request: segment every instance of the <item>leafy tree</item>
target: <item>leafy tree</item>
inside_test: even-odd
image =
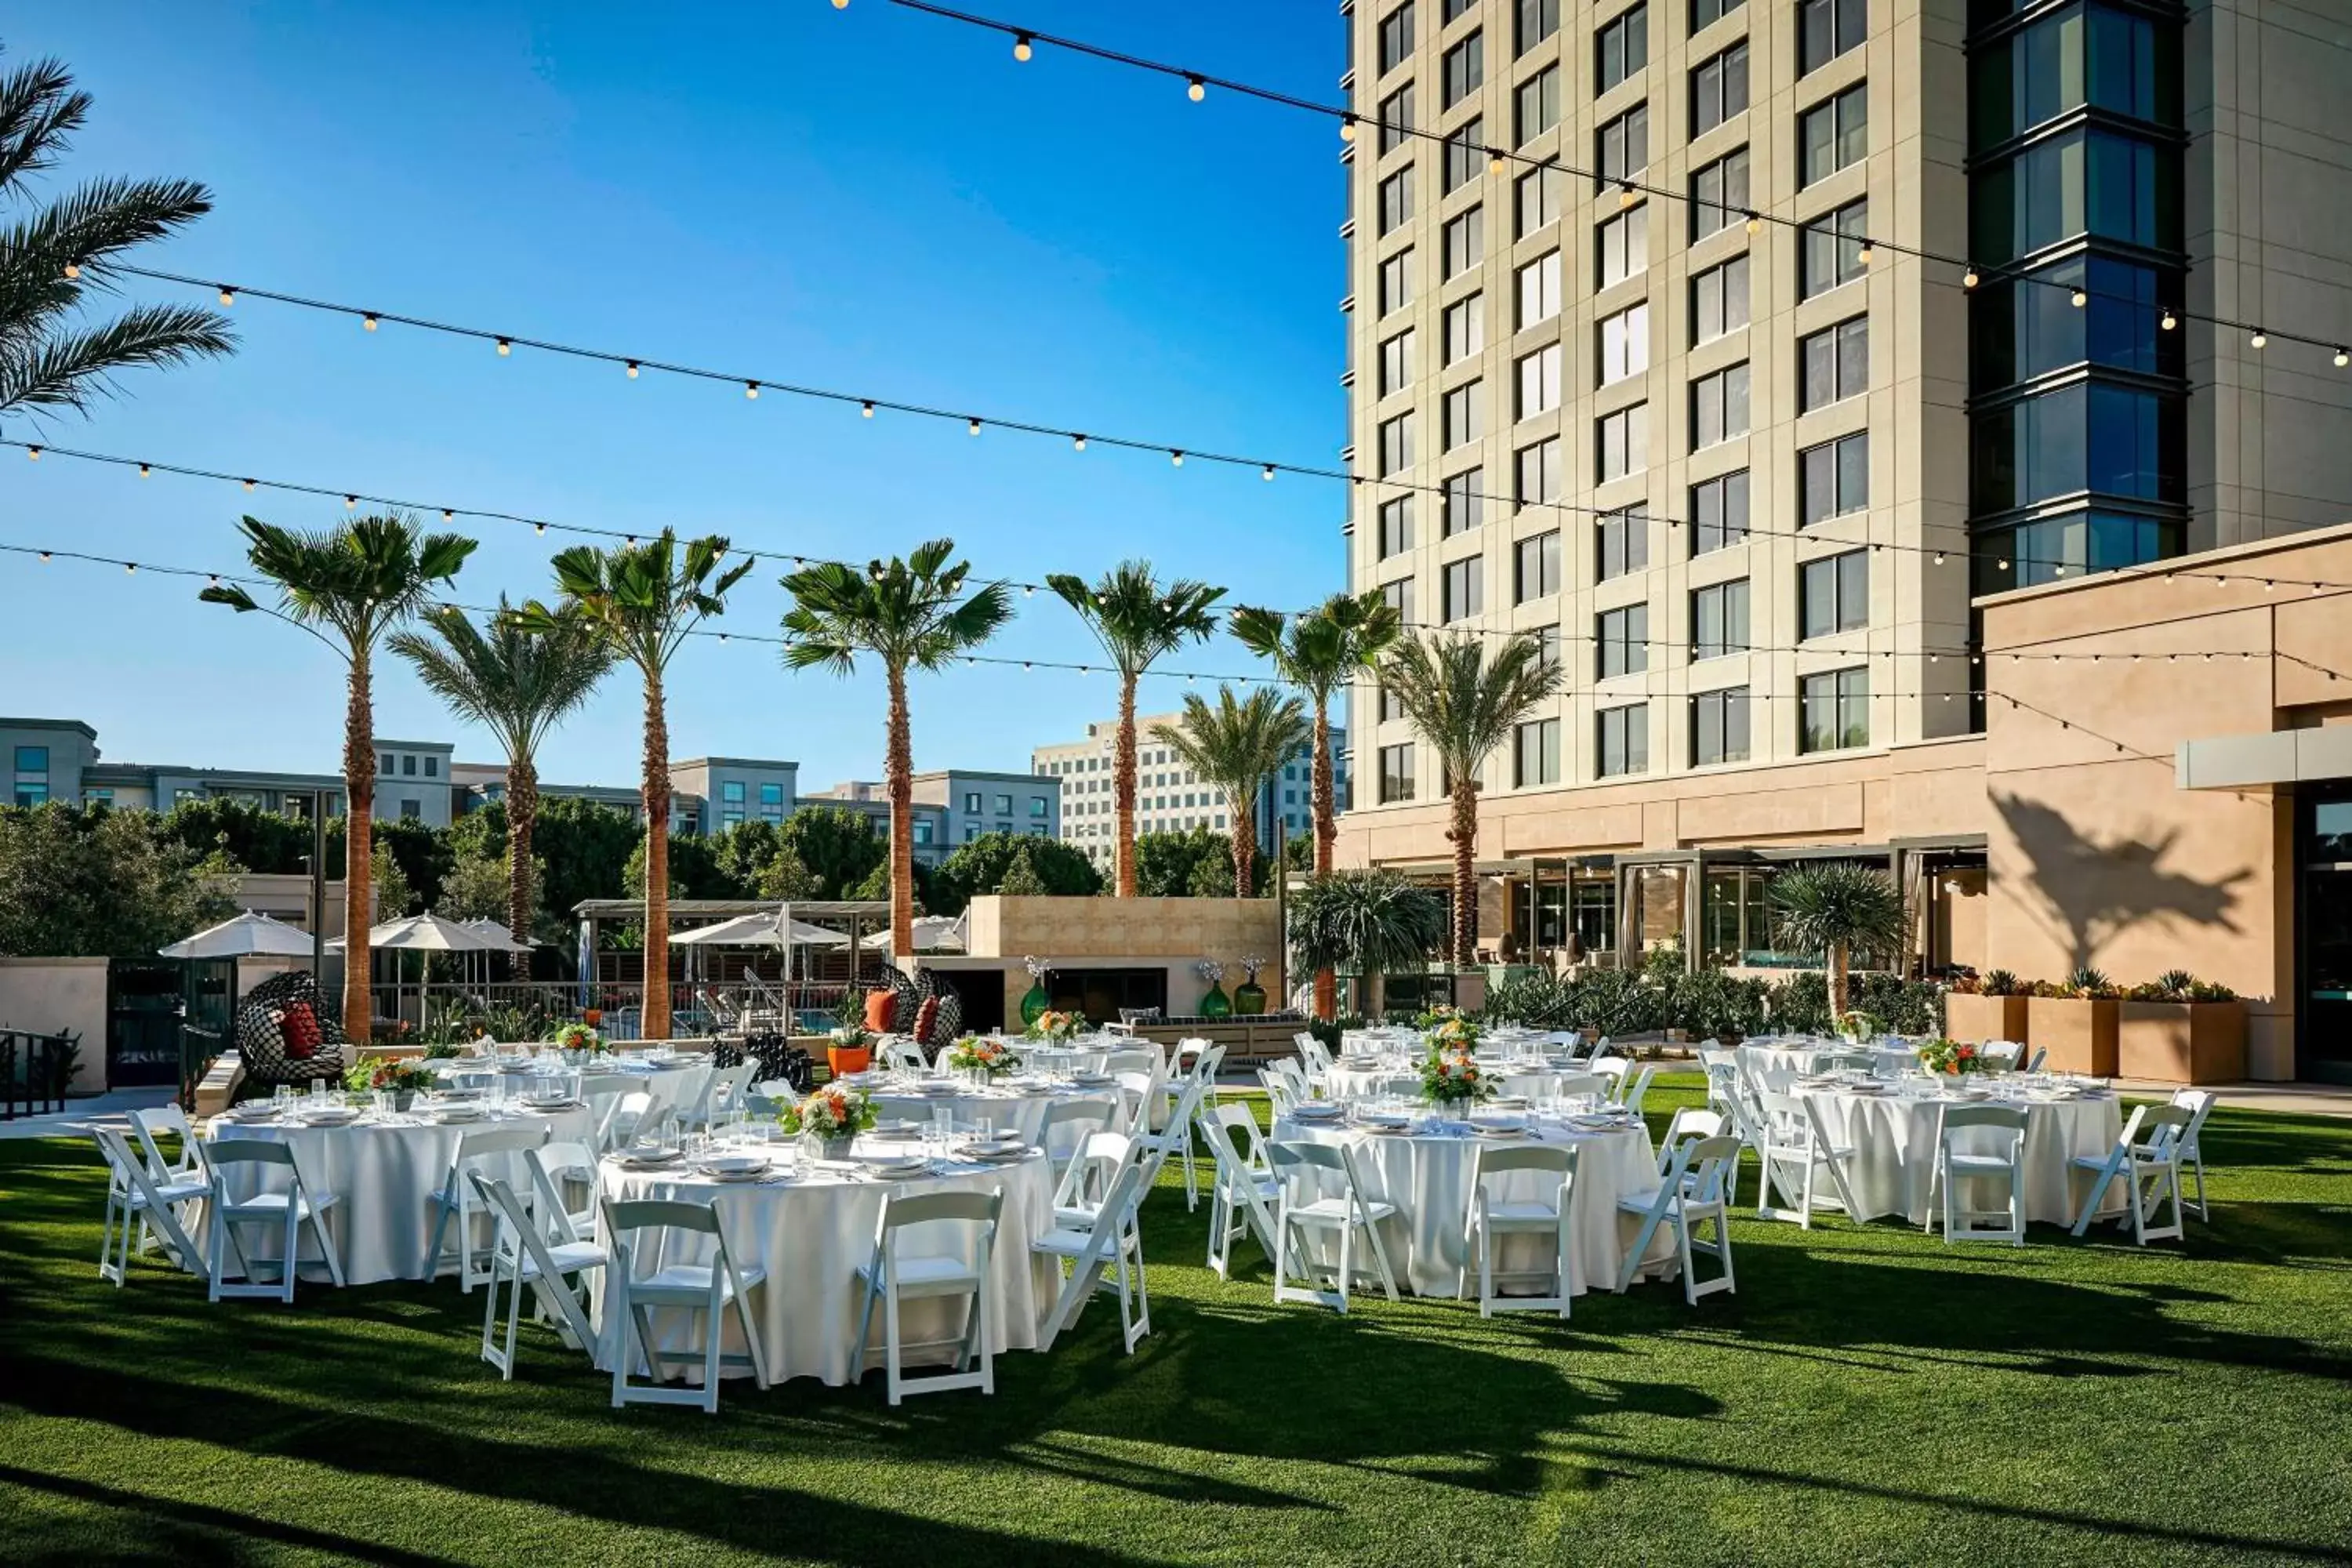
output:
[[[203,796],[179,802],[159,818],[160,831],[204,855],[219,849],[247,870],[264,874],[297,874],[304,871],[313,845],[310,822],[227,796]],[[341,817],[329,819],[330,855],[340,848]]]
[[[456,921],[491,918],[513,930],[509,861],[505,855],[456,854],[443,881],[435,911]],[[528,938],[535,935],[540,926],[538,891],[545,868],[534,858],[528,869],[526,912],[530,922],[516,934]]]
[[[201,591],[199,599],[246,613],[266,613],[310,634],[341,658],[347,668],[343,767],[347,810],[344,864],[347,941],[343,1003],[343,1029],[354,1040],[372,1037],[372,1015],[367,925],[374,827],[373,813],[376,761],[373,746],[372,662],[378,645],[425,610],[435,589],[454,580],[478,542],[454,533],[425,534],[419,524],[397,515],[371,515],[321,532],[305,533],[244,517],[249,563],[278,588],[277,608],[265,610],[242,585],[216,584]]]
[[[379,843],[372,848],[370,886],[376,901],[376,919],[388,920],[418,911],[423,908],[390,845]],[[362,919],[357,927],[362,938],[370,922]],[[346,954],[350,950],[351,927],[346,927]],[[351,908],[347,903],[346,916],[351,917]]]
[[[1124,561],[1092,585],[1069,574],[1049,574],[1046,584],[1092,629],[1120,679],[1114,766],[1116,894],[1122,898],[1137,897],[1138,877],[1135,857],[1137,773],[1136,696],[1139,678],[1158,660],[1191,642],[1206,642],[1217,627],[1213,607],[1224,590],[1194,580],[1180,579],[1164,585],[1156,579],[1148,561]]]
[[[1146,833],[1137,838],[1136,856],[1139,891],[1142,897],[1190,897],[1195,868],[1205,859],[1227,866],[1224,886],[1230,889],[1230,838],[1202,826],[1187,829]]]
[[[668,840],[668,897],[683,899],[720,899],[745,896],[721,866],[709,839],[680,837]],[[646,892],[646,867],[650,858],[651,835],[641,837],[624,865],[623,880],[627,896],[643,899]]]
[[[1292,894],[1287,908],[1288,939],[1292,951],[1292,973],[1347,969],[1365,975],[1374,992],[1369,1005],[1378,1011],[1380,981],[1386,972],[1420,967],[1444,939],[1444,912],[1440,900],[1392,870],[1339,870],[1317,877]]]
[[[82,810],[54,802],[34,808],[0,807],[0,956],[152,956],[157,949],[233,915],[236,907],[225,892],[226,882],[240,869],[218,851],[204,854],[161,829],[160,819],[147,811]]]
[[[643,835],[633,813],[575,797],[558,797],[542,801],[535,833],[535,848],[545,871],[541,895],[550,917],[569,933],[574,932],[574,910],[583,900],[621,898],[627,894],[622,869]]]
[[[997,889],[999,894],[1008,896],[1045,896],[1050,890],[1039,872],[1026,847],[1018,852]]]
[[[535,752],[558,722],[583,705],[613,663],[613,651],[593,626],[578,616],[561,616],[545,630],[526,630],[504,595],[484,627],[477,627],[457,605],[444,605],[425,619],[427,630],[394,633],[388,646],[414,665],[422,682],[457,715],[488,729],[505,752],[509,892],[503,921],[518,935],[528,936],[536,917],[532,839],[539,799]]]
[[[401,901],[380,896],[376,904],[380,921],[438,909],[444,880],[455,861],[445,830],[437,830],[415,818],[393,818],[373,824],[375,846],[386,849],[402,872],[406,893]]]
[[[750,883],[749,897],[782,900],[814,900],[821,896],[819,880],[789,846],[780,846],[774,855],[758,866]]]
[[[1447,835],[1453,847],[1454,963],[1465,966],[1474,962],[1476,922],[1475,868],[1480,771],[1488,756],[1510,740],[1515,729],[1560,689],[1561,672],[1544,659],[1541,643],[1533,633],[1522,633],[1487,647],[1488,638],[1468,634],[1402,638],[1382,657],[1381,679],[1412,726],[1439,757],[1448,783],[1452,821]]]
[[[1072,846],[1032,835],[991,832],[961,845],[939,866],[930,895],[929,912],[946,915],[961,914],[974,896],[1008,891],[1004,884],[1018,865],[1025,862],[1044,895],[1089,897],[1102,891],[1102,878],[1091,860]]]
[[[1895,949],[1906,936],[1906,913],[1903,896],[1885,874],[1855,861],[1824,860],[1782,869],[1768,884],[1775,941],[1788,950],[1826,954],[1830,1010],[1834,1020],[1848,1012],[1848,973],[1851,952],[1855,947]]]
[[[892,952],[911,952],[915,892],[911,805],[912,754],[906,679],[909,668],[936,672],[986,642],[1012,616],[1011,599],[1003,583],[990,584],[963,597],[970,563],[949,563],[954,542],[942,537],[919,545],[908,559],[873,560],[863,574],[839,563],[818,563],[781,580],[796,603],[783,618],[788,668],[824,667],[845,677],[854,672],[859,653],[872,654],[884,669],[887,697],[885,771],[890,814],[889,854]]]
[[[1217,704],[1213,707],[1196,694],[1187,693],[1183,714],[1178,724],[1154,726],[1153,739],[1173,750],[1192,768],[1224,792],[1232,830],[1233,888],[1245,889],[1255,887],[1257,851],[1253,810],[1261,790],[1309,732],[1301,701],[1265,687],[1256,688],[1245,700],[1236,700],[1230,686],[1221,686]]]
[[[779,847],[794,855],[816,880],[817,890],[809,896],[824,899],[845,899],[887,859],[887,841],[874,830],[871,817],[845,806],[803,805],[787,817],[778,836]]]
[[[100,179],[44,203],[31,194],[29,177],[52,170],[87,119],[91,100],[57,59],[37,59],[0,78],[0,205],[21,215],[0,231],[0,413],[87,412],[93,397],[110,389],[112,374],[133,367],[167,367],[234,352],[235,340],[225,317],[208,309],[182,305],[138,305],[92,325],[77,321],[93,298],[114,291],[123,254],[184,227],[211,210],[211,194],[197,181]]]
[[[887,859],[877,864],[864,881],[839,895],[845,900],[869,901],[889,901],[892,897],[893,868]],[[936,878],[932,868],[919,861],[906,868],[909,876],[912,914],[926,914],[932,911]]]
[[[563,636],[570,626],[588,625],[614,661],[625,659],[636,668],[644,687],[641,801],[646,823],[646,855],[643,1028],[647,1038],[667,1039],[671,1030],[668,963],[669,826],[671,797],[664,683],[668,664],[684,639],[705,620],[723,614],[725,595],[752,568],[751,557],[721,571],[730,542],[717,534],[689,541],[681,557],[676,534],[667,528],[652,542],[606,551],[582,545],[562,552],[551,562],[562,600],[553,610],[535,599],[515,614],[522,629],[544,636]]]

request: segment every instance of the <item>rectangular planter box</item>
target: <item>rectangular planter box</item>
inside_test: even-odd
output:
[[[2243,1002],[2171,1003],[2126,1001],[2121,1004],[2118,1052],[2120,1076],[2183,1084],[2203,1084],[2240,1080],[2245,1076],[2247,1032]]]
[[[2028,1034],[2035,1049],[2047,1049],[2044,1070],[2112,1077],[2118,1071],[2118,1027],[2121,1005],[2118,1001],[2037,997],[2028,998]]]
[[[2029,1041],[2028,999],[2020,995],[1994,996],[1954,992],[1945,997],[1947,1037],[1960,1043],[1981,1044],[1992,1041],[2008,1041],[2024,1044]]]

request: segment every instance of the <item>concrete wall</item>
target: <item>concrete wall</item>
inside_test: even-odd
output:
[[[108,961],[104,958],[0,957],[0,1028],[16,1028],[46,1034],[70,1033],[79,1037],[79,1055],[69,1089],[75,1093],[100,1093],[106,1087],[108,1029]]]
[[[1271,961],[1259,976],[1270,997],[1280,997],[1281,934],[1273,899],[1133,899],[984,896],[972,900],[968,921],[970,957],[1007,961],[1003,969],[1008,1020],[1019,1017],[1019,1003],[1031,983],[1019,960],[1032,955],[1072,967],[1165,968],[1168,973],[1168,1003],[1171,1013],[1190,1013],[1208,988],[1192,968],[1201,959],[1213,958],[1223,963],[1227,994],[1243,980],[1242,957],[1254,955]]]

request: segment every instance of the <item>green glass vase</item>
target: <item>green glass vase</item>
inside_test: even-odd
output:
[[[1198,1016],[1206,1018],[1225,1018],[1232,1015],[1234,1005],[1218,981],[1213,983],[1212,988],[1202,999],[1198,1007]]]
[[[1267,994],[1265,988],[1252,979],[1237,986],[1234,994],[1234,1010],[1236,1015],[1244,1016],[1262,1016],[1266,1012]]]
[[[1020,1005],[1020,1012],[1024,1027],[1034,1025],[1039,1016],[1051,1009],[1052,999],[1042,981],[1036,981],[1024,996]]]

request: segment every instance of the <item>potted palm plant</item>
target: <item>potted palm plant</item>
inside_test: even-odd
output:
[[[1444,906],[1435,896],[1391,870],[1339,870],[1318,877],[1291,894],[1288,904],[1288,937],[1293,972],[1310,972],[1321,968],[1360,975],[1364,983],[1364,1015],[1376,1016],[1383,1010],[1382,975],[1390,970],[1420,967],[1445,939]]]
[[[2185,970],[2176,970],[2130,990],[2120,1004],[2117,1034],[2117,1071],[2127,1077],[2188,1084],[2233,1081],[2244,1077],[2246,1063],[2246,1008],[2228,986],[2199,980]]]
[[[1900,891],[1885,873],[1854,861],[1830,860],[1803,865],[1779,873],[1769,884],[1775,941],[1788,949],[1824,954],[1831,1020],[1843,1020],[1849,1012],[1849,962],[1855,948],[1895,949],[1906,937],[1906,908]]]
[[[1945,1034],[1951,1040],[1977,1044],[2000,1040],[2026,1044],[2030,1037],[2028,999],[2017,977],[2008,970],[1992,969],[1979,976],[1964,976],[1955,982],[1946,999]]]
[[[2028,1036],[2038,1049],[2046,1051],[2045,1065],[2049,1070],[2109,1077],[2118,1071],[2117,1038],[2122,990],[2098,970],[2086,967],[2073,972],[2063,982],[2036,984],[2028,1000]]]

